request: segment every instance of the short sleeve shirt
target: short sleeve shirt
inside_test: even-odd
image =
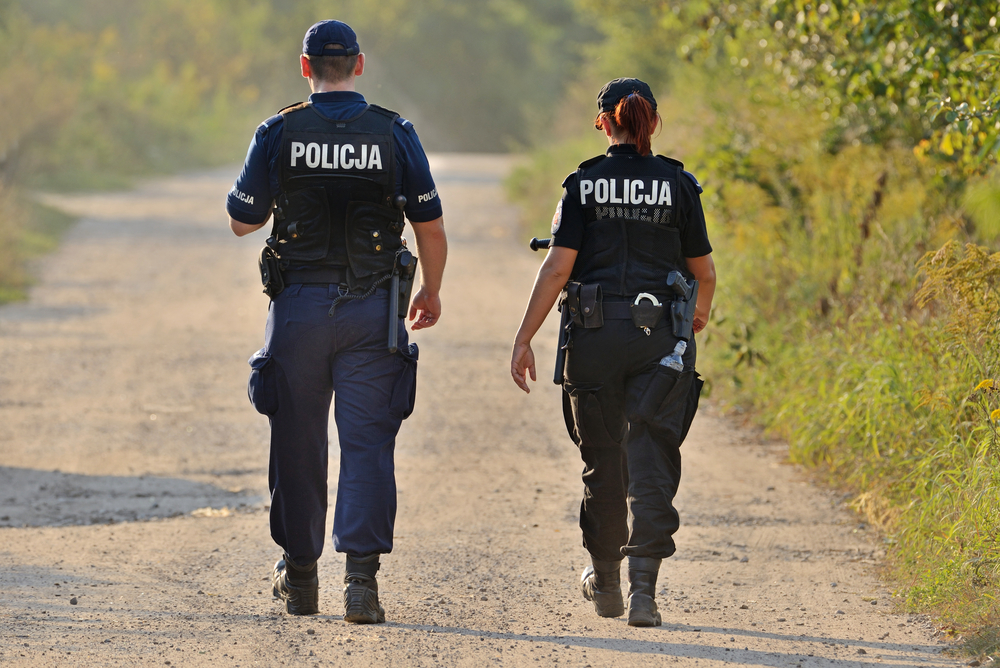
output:
[[[227,211],[233,219],[251,225],[259,225],[267,220],[274,202],[280,194],[280,157],[282,141],[283,117],[279,114],[264,121],[257,129],[251,142],[243,168],[227,198]],[[427,222],[442,217],[442,207],[429,167],[426,155],[412,124],[407,120],[398,118],[393,127],[394,148],[396,155],[396,193],[406,196],[405,216],[413,223]],[[362,113],[368,104],[360,93],[349,91],[335,91],[311,94],[309,100],[318,112],[330,119],[353,118]]]
[[[701,257],[709,254],[713,251],[708,238],[704,214],[700,199],[700,187],[694,176],[684,171],[685,178],[678,179],[676,190],[676,219],[679,232],[683,256],[690,258]],[[564,194],[557,206],[551,229],[552,237],[551,246],[558,246],[578,250],[582,247],[586,220],[580,204],[578,185],[578,176],[575,171],[563,181]],[[620,144],[609,147],[606,155],[637,153],[634,145]]]

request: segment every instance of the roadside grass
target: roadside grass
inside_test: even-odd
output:
[[[69,230],[77,218],[31,200],[18,190],[0,185],[0,207],[5,213],[0,219],[0,304],[24,299],[33,280],[30,268],[31,261],[54,250],[65,232]]]

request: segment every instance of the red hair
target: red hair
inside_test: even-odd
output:
[[[613,112],[601,112],[595,120],[595,127],[600,130],[604,119],[611,124],[614,134],[623,133],[628,139],[630,143],[635,143],[639,155],[648,155],[651,151],[651,138],[661,117],[653,108],[649,101],[640,95],[634,92],[619,100]]]

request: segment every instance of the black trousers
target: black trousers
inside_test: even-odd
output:
[[[695,413],[702,382],[694,371],[696,351],[692,340],[684,357],[686,371],[679,373],[659,364],[661,358],[671,353],[677,341],[668,325],[663,322],[648,336],[629,320],[609,320],[599,329],[574,328],[563,384],[563,409],[568,431],[580,449],[585,466],[582,477],[585,486],[580,518],[584,545],[595,559],[615,562],[625,556],[665,558],[676,552],[672,536],[679,527],[679,516],[672,504],[681,478],[680,448]]]

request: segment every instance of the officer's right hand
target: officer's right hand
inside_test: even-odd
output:
[[[409,320],[414,321],[410,328],[414,331],[433,326],[439,319],[441,312],[441,303],[439,294],[428,291],[425,287],[421,287],[413,299],[411,305],[409,312]]]
[[[536,374],[534,356],[529,342],[525,343],[521,343],[515,342],[512,353],[511,364],[511,374],[514,381],[524,392],[530,393],[530,389],[527,383],[527,378],[529,375],[532,381],[537,381]]]

